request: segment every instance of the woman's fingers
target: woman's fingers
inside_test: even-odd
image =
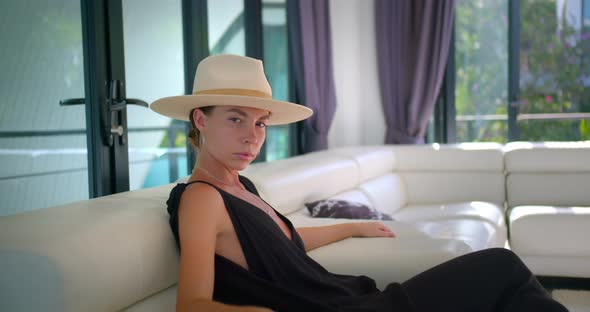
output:
[[[370,237],[395,237],[395,234],[387,227],[381,223],[379,222],[366,222],[361,224],[361,236]]]
[[[385,233],[386,236],[395,237],[395,235],[389,228],[385,227],[379,229],[384,233]]]

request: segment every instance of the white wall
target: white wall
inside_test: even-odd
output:
[[[385,123],[382,113],[381,101],[379,91],[375,41],[373,12],[374,4],[372,0],[363,1],[353,0],[331,0],[330,6],[334,76],[336,93],[337,105],[335,116],[328,137],[329,148],[342,146],[383,144],[385,136]]]

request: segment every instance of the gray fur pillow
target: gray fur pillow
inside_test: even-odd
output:
[[[380,220],[395,220],[389,215],[381,212],[375,209],[373,209],[364,204],[356,202],[343,200],[331,199],[324,200],[321,200],[309,203],[305,203],[305,205],[309,211],[312,217],[325,218],[336,218],[357,219]]]

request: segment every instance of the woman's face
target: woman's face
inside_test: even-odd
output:
[[[232,106],[218,106],[213,109],[209,115],[205,115],[201,112],[196,110],[195,122],[204,138],[204,145],[200,148],[205,148],[212,156],[230,168],[238,171],[246,168],[255,158],[258,154],[265,139],[266,131],[266,122],[270,115],[268,111],[255,108]]]

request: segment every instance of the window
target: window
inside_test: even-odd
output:
[[[459,0],[456,5],[455,28],[455,82],[456,138],[457,142],[480,141],[505,142],[507,138],[508,117],[506,104],[508,81],[508,0],[489,0],[483,1]]]
[[[184,94],[182,23],[181,0],[128,0],[122,2],[126,85],[128,98],[140,98],[150,103],[155,100],[165,96]],[[160,115],[144,107],[129,105],[127,107],[129,154],[129,182],[130,190],[155,186],[170,183],[187,174],[186,137],[185,122],[174,120]]]
[[[209,50],[211,55],[223,53],[228,53],[241,55],[245,55],[245,38],[244,15],[244,0],[217,0],[215,1],[208,1],[208,10]]]
[[[84,97],[84,66],[80,1],[61,0],[49,2],[29,1],[0,1],[0,19],[4,23],[0,29],[1,47],[0,92],[2,96],[0,107],[0,192],[0,216],[82,200],[89,198],[86,123],[85,105],[59,106],[60,100]]]
[[[583,31],[582,0],[538,1],[526,0],[521,2],[520,43],[520,96],[517,121],[521,140],[542,141],[586,140],[590,138],[590,67],[587,57],[590,47],[588,33]]]
[[[262,5],[262,41],[265,73],[273,92],[273,99],[289,101],[287,25],[286,20],[286,0],[263,0]],[[246,43],[245,23],[254,21],[245,21],[244,2],[240,0],[225,0],[221,1],[208,1],[209,39],[210,54],[229,53],[245,55]],[[266,151],[266,160],[269,161],[289,157],[292,153],[290,149],[290,126],[272,126],[267,129],[267,136],[265,145]]]
[[[456,142],[487,141],[503,143],[513,140],[540,141],[590,140],[590,61],[588,56],[590,49],[589,0],[526,0],[515,2],[504,0],[471,1],[459,0],[456,7],[455,28],[454,85],[446,85],[454,91]],[[509,28],[509,13],[513,13],[515,23]],[[516,65],[509,71],[509,62]]]
[[[273,98],[277,100],[289,101],[288,48],[288,42],[286,16],[286,4],[285,0],[264,0],[262,3],[262,13],[263,35],[265,72],[271,86],[273,93]],[[290,125],[283,125],[281,126],[272,126],[267,128],[266,151],[266,160],[270,161],[289,157],[292,153],[290,150]]]

